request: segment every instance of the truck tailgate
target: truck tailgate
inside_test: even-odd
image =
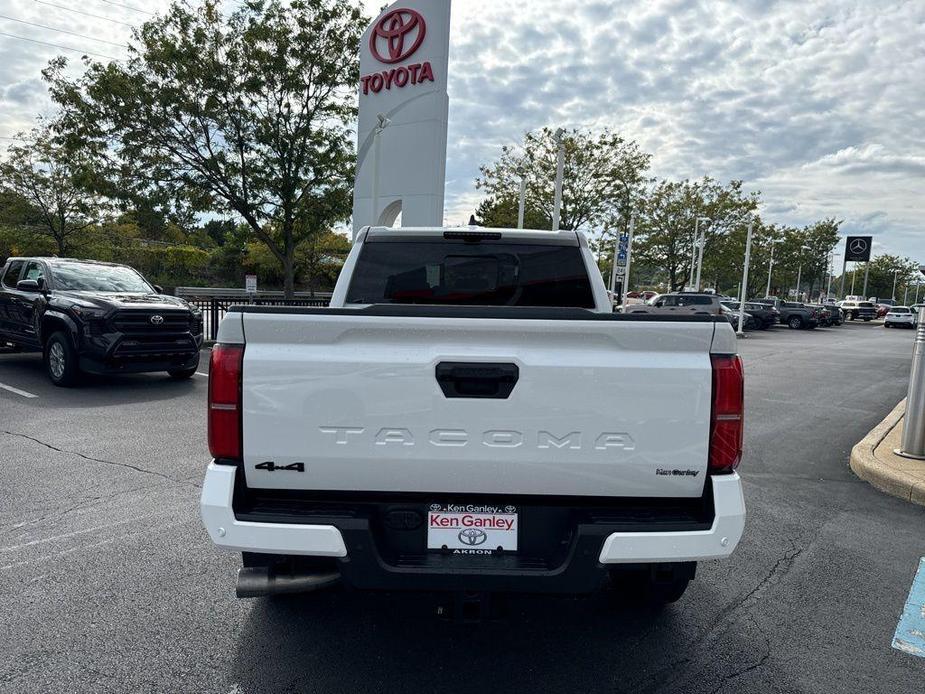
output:
[[[711,321],[632,320],[515,318],[409,314],[381,316],[351,310],[245,313],[231,314],[227,320],[242,320],[246,345],[243,370],[243,447],[247,485],[254,488],[525,495],[649,497],[698,497],[703,491],[708,455],[712,381],[710,350],[718,324]],[[479,378],[496,379],[514,387],[483,398]]]

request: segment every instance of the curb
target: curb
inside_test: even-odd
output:
[[[856,475],[881,491],[909,502],[925,506],[925,482],[922,477],[908,472],[917,465],[925,473],[925,464],[919,463],[896,456],[891,449],[885,452],[881,450],[878,458],[877,450],[899,425],[905,414],[906,399],[903,399],[890,414],[853,447],[850,458],[850,467]]]

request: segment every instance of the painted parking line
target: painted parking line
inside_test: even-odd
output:
[[[921,558],[917,573],[911,587],[904,609],[903,614],[898,623],[892,644],[894,648],[909,654],[925,658],[925,558]]]
[[[210,375],[208,373],[202,372],[198,372],[198,370],[195,374],[195,375],[208,378],[207,377]]]
[[[38,398],[38,396],[32,393],[1,383],[0,384],[0,389],[7,391],[26,398]]]

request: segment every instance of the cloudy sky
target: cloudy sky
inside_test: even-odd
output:
[[[828,216],[844,219],[843,232],[875,234],[877,251],[900,253],[925,263],[925,4],[920,0],[737,0],[733,2],[697,0],[457,0],[453,4],[447,185],[447,223],[464,223],[480,198],[472,185],[480,164],[497,156],[501,146],[520,141],[525,131],[545,126],[615,127],[654,155],[652,174],[677,179],[709,175],[722,179],[741,178],[764,199],[763,215],[772,221],[800,225]],[[118,58],[133,26],[169,3],[162,0],[0,0],[0,138],[27,128],[36,114],[51,110],[38,72],[60,49],[7,36],[12,35]],[[365,2],[370,17],[385,3],[375,0]],[[22,20],[83,35],[62,33],[13,20]]]

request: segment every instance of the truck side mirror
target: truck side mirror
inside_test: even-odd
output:
[[[164,294],[164,290],[162,286],[156,284],[152,286],[155,290],[157,294]]]
[[[40,292],[42,287],[38,280],[30,279],[25,279],[17,282],[17,290],[27,292]]]

